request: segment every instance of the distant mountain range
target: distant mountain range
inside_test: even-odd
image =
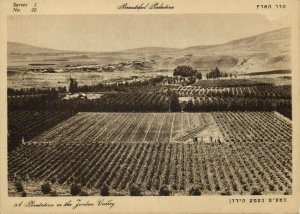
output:
[[[7,46],[8,54],[30,54],[47,53],[55,53],[66,52],[64,51],[56,50],[52,49],[37,47],[36,46],[19,43],[13,42],[8,42]]]
[[[8,42],[8,65],[14,65],[20,63],[25,65],[33,62],[48,61],[52,61],[57,64],[76,63],[92,63],[105,64],[133,60],[141,58],[155,61],[155,65],[152,69],[173,69],[177,66],[182,64],[189,65],[200,70],[206,71],[213,67],[217,66],[222,70],[239,73],[256,72],[271,70],[286,69],[290,69],[291,32],[289,27],[249,37],[231,41],[225,44],[204,46],[196,46],[179,49],[174,48],[152,47],[139,48],[109,53],[65,51],[37,47],[20,43]]]

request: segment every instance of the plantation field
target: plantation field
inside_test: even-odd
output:
[[[39,111],[41,112],[35,111],[8,111],[8,134],[9,150],[20,144],[22,140],[27,141],[38,135],[44,131],[52,127],[66,119],[72,117],[75,113],[71,111]]]
[[[231,143],[236,142],[291,142],[292,136],[291,121],[273,112],[245,112],[241,113],[225,112],[203,113],[85,113],[81,112],[48,130],[29,142],[62,143],[82,143],[105,142],[160,142],[164,143],[171,142],[182,142],[191,141],[196,135],[200,141],[207,142],[218,141]]]
[[[239,82],[234,79],[220,80],[198,81],[199,85],[180,86],[173,90],[178,95],[182,110],[192,112],[198,112],[229,111],[277,111],[289,118],[292,119],[291,107],[292,103],[291,94],[291,85],[275,85],[272,83],[265,83],[259,82],[257,86],[254,80],[245,79],[244,85],[239,85]],[[200,85],[205,84],[206,86]]]
[[[63,143],[47,144],[41,143],[24,146],[19,148],[9,155],[8,163],[9,171],[9,180],[13,181],[17,177],[30,184],[36,184],[32,191],[36,194],[41,194],[39,184],[48,180],[54,186],[60,187],[61,191],[57,193],[63,195],[69,194],[70,183],[79,183],[91,195],[98,195],[100,187],[105,184],[109,186],[111,192],[117,192],[122,195],[128,195],[129,187],[134,184],[139,184],[145,195],[157,195],[161,185],[169,185],[175,194],[186,195],[189,188],[194,185],[200,186],[203,194],[252,194],[253,188],[258,188],[262,194],[286,194],[291,192],[292,174],[292,162],[291,155],[292,147],[290,143],[283,143],[275,142],[271,143],[263,142],[256,143],[238,142],[232,144],[220,143],[196,143],[192,144],[180,143],[121,143]]]
[[[57,125],[53,128],[43,133],[31,141],[34,142],[61,143],[101,142],[148,142],[163,142],[186,141],[201,133],[207,128],[214,129],[217,134],[213,134],[213,140],[217,140],[217,137],[222,138],[222,135],[215,122],[212,114],[208,113],[85,113],[81,112],[69,119]],[[202,135],[203,141],[209,141],[208,135]]]
[[[50,182],[59,195],[70,195],[70,184],[79,183],[89,195],[99,195],[99,189],[105,184],[109,186],[111,194],[118,195],[128,195],[131,185],[138,185],[143,191],[145,195],[157,195],[162,185],[169,185],[174,195],[187,195],[190,188],[195,185],[201,187],[202,194],[214,195],[243,194],[254,194],[258,191],[262,194],[291,194],[292,182],[292,130],[291,121],[276,112],[215,112],[207,113],[79,113],[44,132],[30,141],[10,152],[8,157],[9,187],[10,194],[16,194],[13,185],[14,179],[19,179],[24,182],[27,193],[32,196],[41,195],[40,186],[41,182]],[[195,136],[199,137],[197,142],[192,140]]]
[[[202,97],[210,96],[217,97],[227,97],[234,98],[238,97],[255,98],[262,98],[285,99],[291,99],[291,85],[284,85],[282,86],[259,86],[227,87],[221,87],[203,88],[199,86],[181,86],[176,89],[176,93],[181,97],[189,97],[187,96]]]

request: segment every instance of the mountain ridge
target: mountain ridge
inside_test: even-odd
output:
[[[52,62],[58,65],[64,66],[70,64],[100,64],[104,65],[116,63],[125,62],[136,60],[146,60],[151,61],[152,70],[171,70],[175,68],[179,65],[188,65],[200,70],[207,72],[212,68],[217,66],[225,71],[235,73],[241,73],[256,72],[272,70],[291,69],[291,63],[290,55],[291,47],[291,28],[283,28],[256,35],[235,40],[222,44],[213,45],[193,46],[179,49],[177,48],[151,47],[138,48],[112,52],[90,52],[68,51],[50,49],[15,43],[8,43],[8,65],[28,65],[32,63]]]
[[[84,51],[66,50],[62,50],[43,47],[22,43],[10,41],[6,42],[8,43],[7,50],[8,48],[8,53],[30,53],[30,52],[25,52],[21,50],[24,49],[29,49],[31,48],[35,50],[31,52],[31,53],[36,53],[37,51],[36,50],[43,50],[47,52],[51,52],[72,53],[104,53],[102,54],[109,53],[115,53],[143,51],[149,52],[160,51],[178,51],[197,49],[195,48],[202,49],[206,49],[218,47],[232,44],[233,43],[241,42],[246,39],[250,39],[261,36],[267,35],[269,34],[287,30],[290,31],[290,30],[289,26],[285,28],[278,29],[276,30],[270,31],[255,35],[238,39],[232,40],[228,42],[220,44],[204,45],[199,45],[182,48],[160,47],[155,46],[134,48],[116,51]],[[19,52],[11,50],[13,48],[17,48],[12,46],[19,46],[21,47],[16,47],[21,49]],[[38,53],[42,53],[44,52],[40,52]]]

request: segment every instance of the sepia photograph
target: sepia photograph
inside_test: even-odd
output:
[[[95,14],[91,15],[23,15],[7,17],[7,171],[8,197],[116,196],[210,196],[293,195],[292,147],[292,99],[291,24],[289,16],[270,17],[262,14],[145,14],[139,15]]]
[[[36,0],[0,2],[0,119],[0,214],[79,213],[237,213],[299,213],[300,207],[300,145],[299,76],[300,36],[299,2],[294,0],[263,1],[241,0],[227,0],[225,6],[220,0],[156,1],[119,0],[109,1],[90,0],[86,2],[73,0],[47,1]]]

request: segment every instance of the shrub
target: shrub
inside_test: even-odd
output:
[[[81,186],[79,184],[73,183],[71,186],[70,191],[71,195],[76,196],[74,195],[78,195],[81,191]]]
[[[238,189],[237,188],[237,184],[235,183],[231,186],[233,187],[233,191],[237,191]]]
[[[220,194],[221,195],[232,195],[231,190],[230,192],[229,188],[225,188]]]
[[[189,189],[188,191],[190,196],[196,196],[199,195],[197,196],[201,195],[201,187],[198,185],[194,185],[196,186],[192,185]]]
[[[170,185],[172,186],[173,190],[177,190],[177,185],[175,184]]]
[[[252,187],[251,191],[251,195],[262,195],[262,191],[261,188],[257,187],[259,186],[255,186],[253,187]]]
[[[106,184],[105,184],[101,187],[100,191],[100,195],[103,196],[109,196],[110,192],[109,194],[109,186]]]
[[[27,195],[27,194],[24,190],[21,195],[21,197],[26,197]]]
[[[162,185],[159,191],[159,195],[162,196],[170,196],[172,193],[169,186],[165,184],[163,185]]]
[[[243,185],[242,189],[243,187],[243,191],[248,191],[249,189],[248,185],[244,184],[246,185]]]
[[[54,197],[59,195],[57,193],[54,189],[53,191],[50,192],[50,196]]]
[[[88,196],[88,193],[87,192],[82,190],[79,194],[79,196]]]
[[[43,194],[47,194],[51,192],[51,184],[50,186],[49,182],[45,182],[47,183],[43,183],[41,186],[41,190]]]
[[[133,184],[135,185],[131,185],[129,188],[130,196],[142,196],[142,189],[140,185],[139,185]]]
[[[292,195],[292,194],[291,190],[287,189],[286,189],[283,194],[286,195]]]
[[[272,183],[270,183],[269,186],[269,190],[271,191],[275,191],[276,189],[274,184]]]
[[[15,183],[16,191],[19,192],[23,192],[24,190],[23,184],[22,184],[21,180],[17,180]]]

